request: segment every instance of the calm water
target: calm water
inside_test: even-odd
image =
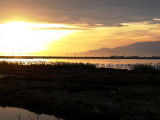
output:
[[[63,60],[65,59],[61,60],[55,60],[52,59],[48,61],[53,61],[53,62],[57,61],[61,61],[64,62],[62,61],[67,62],[77,62],[90,63],[97,64],[95,63],[104,64],[134,64],[141,63],[142,64],[147,63],[151,63],[155,64],[160,63],[160,59],[158,60],[159,59],[154,60],[144,59],[145,60],[137,59],[75,59],[71,60],[73,59],[69,60]]]
[[[97,68],[102,67],[107,68],[124,69],[132,70],[132,66],[130,65],[137,64],[150,64],[154,65],[157,69],[160,69],[160,65],[159,62],[160,64],[160,59],[0,59],[0,61],[12,61],[16,62],[20,61],[22,62],[23,60],[24,64],[28,64],[30,61],[33,65],[33,62],[37,63],[41,61],[42,62],[49,62],[47,63],[54,62],[72,62],[81,63],[79,62],[84,63],[88,63],[95,64],[95,65]],[[157,65],[158,63],[159,65]]]
[[[52,116],[44,114],[38,115],[34,113],[27,110],[22,109],[18,108],[4,107],[6,108],[0,107],[0,120],[19,120],[20,117],[20,120],[62,120],[64,119],[59,119],[54,116]]]
[[[5,61],[3,60],[8,61],[26,61],[24,62],[32,61],[37,62],[35,61],[39,62],[37,61],[53,62],[76,62],[89,63],[98,64],[96,63],[103,64],[142,64],[149,63],[156,64],[160,63],[160,59],[151,59],[153,60],[149,59],[0,59],[0,61]]]

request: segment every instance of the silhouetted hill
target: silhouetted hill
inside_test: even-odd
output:
[[[160,41],[155,41],[157,42],[139,42],[126,46],[117,47],[112,49],[110,48],[101,48],[96,50],[92,50],[84,52],[78,53],[79,56],[115,56],[113,55],[122,56],[160,56]]]

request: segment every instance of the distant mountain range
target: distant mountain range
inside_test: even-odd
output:
[[[77,56],[98,56],[96,57],[103,56],[142,56],[140,57],[149,56],[160,56],[160,41],[155,41],[157,42],[139,42],[126,46],[117,47],[112,49],[110,48],[101,48],[96,50],[92,50],[84,52],[78,53]]]

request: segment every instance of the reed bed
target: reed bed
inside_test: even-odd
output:
[[[11,76],[3,77],[0,80],[0,106],[11,106],[24,108],[30,110],[39,114],[44,113],[53,115],[64,118],[67,120],[132,120],[160,120],[160,75],[160,71],[154,69],[149,65],[143,65],[141,64],[134,66],[133,70],[128,70],[107,68],[96,68],[96,66],[92,64],[76,63],[66,63],[62,62],[50,63],[42,61],[36,62],[12,62],[0,61],[0,73],[11,74]]]

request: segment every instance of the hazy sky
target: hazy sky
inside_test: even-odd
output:
[[[155,41],[159,40],[160,34],[160,0],[0,0],[0,12],[1,10],[0,19],[1,24],[13,21],[19,21],[31,23],[52,24],[63,24],[68,26],[54,27],[50,26],[46,28],[47,27],[38,27],[39,31],[46,31],[41,33],[45,33],[62,35],[58,40],[54,40],[55,36],[51,37],[51,35],[46,35],[46,38],[43,36],[46,41],[50,41],[47,47],[43,53],[51,51],[52,52],[76,52],[88,50],[93,49],[97,49],[103,47],[107,47],[111,48],[119,46],[126,45],[136,42],[147,41]],[[37,39],[39,37],[33,37]],[[0,42],[4,40],[2,38]]]

